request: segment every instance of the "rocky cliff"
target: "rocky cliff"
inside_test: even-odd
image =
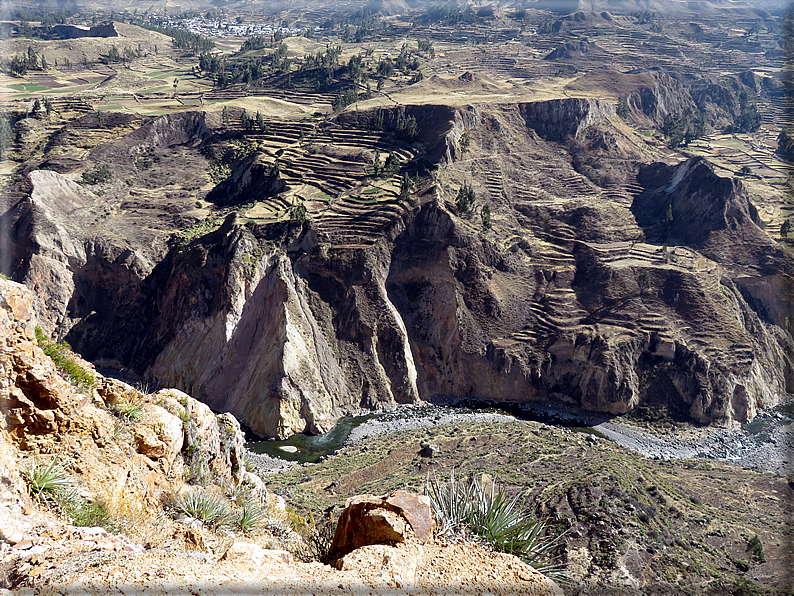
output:
[[[357,138],[411,154],[405,171],[437,171],[418,186],[412,201],[367,199],[355,181],[326,203],[312,205],[307,223],[246,220],[233,214],[204,222],[164,243],[165,222],[191,216],[190,192],[148,207],[131,197],[138,187],[167,179],[168,160],[217,153],[229,137],[217,115],[169,117],[94,149],[92,154],[127,169],[133,139],[155,139],[153,151],[163,159],[132,182],[118,209],[98,230],[83,223],[103,201],[58,173],[33,171],[4,219],[22,263],[10,272],[40,293],[47,330],[56,329],[88,358],[130,368],[143,377],[187,391],[217,410],[229,410],[259,435],[283,437],[295,432],[323,432],[342,414],[446,395],[512,401],[560,402],[615,415],[646,404],[698,422],[726,424],[751,419],[757,409],[780,402],[791,374],[789,330],[781,325],[791,306],[771,298],[772,288],[788,287],[784,256],[763,230],[740,183],[718,176],[705,160],[650,165],[641,144],[615,118],[614,103],[574,99],[495,106],[421,106],[378,112],[345,113],[321,130],[336,150],[317,152],[322,143],[293,143],[283,192],[270,184],[266,149],[243,160],[217,195],[268,203],[299,183],[293,172],[303,159],[338,180],[340,171],[327,169],[338,158],[347,170],[370,167]],[[487,204],[493,217],[491,229],[455,204],[456,191],[465,180],[473,185],[478,210]],[[405,119],[416,119],[418,135],[409,142],[395,137]],[[123,235],[133,221],[161,222],[143,235]],[[191,171],[190,185],[208,180]],[[460,144],[465,131],[471,143],[464,152]]]
[[[624,99],[629,112],[626,116],[631,122],[644,128],[661,127],[668,115],[687,115],[691,120],[702,115],[704,124],[716,130],[735,125],[739,120],[741,113],[739,97],[743,90],[752,98],[757,96],[758,89],[753,78],[732,76],[702,78],[652,70],[626,73],[596,68],[566,86],[570,91],[592,93],[597,90],[600,95]],[[553,59],[576,58],[575,48],[565,46],[548,57]]]
[[[168,389],[147,395],[120,381],[102,376],[88,363],[61,346],[57,351],[67,353],[62,357],[72,361],[71,368],[58,367],[39,345],[42,340],[36,337],[37,312],[43,306],[26,287],[0,279],[0,406],[4,414],[0,420],[0,431],[22,455],[57,454],[65,466],[81,478],[88,495],[118,505],[127,502],[136,508],[159,507],[164,493],[178,489],[186,478],[222,478],[239,484],[248,475],[243,459],[243,436],[238,422],[229,415],[215,416],[206,405],[177,390]],[[76,367],[84,371],[79,383],[70,382],[68,377]],[[125,417],[119,412],[134,412]]]

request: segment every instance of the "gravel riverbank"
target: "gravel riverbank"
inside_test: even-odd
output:
[[[663,460],[680,459],[713,459],[781,475],[794,473],[794,434],[791,421],[779,418],[773,413],[762,413],[756,425],[766,419],[769,423],[769,430],[755,435],[743,429],[730,429],[689,427],[660,433],[655,433],[620,422],[610,421],[593,426],[596,430],[621,445],[650,458]]]
[[[436,425],[467,422],[503,422],[517,420],[515,416],[503,413],[460,411],[439,406],[415,407],[413,412],[407,413],[401,417],[371,420],[353,429],[345,442],[343,446],[352,446],[368,438],[391,432],[411,430],[417,428]]]

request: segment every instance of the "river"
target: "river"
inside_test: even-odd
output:
[[[472,402],[458,402],[454,405],[437,405],[427,404],[403,406],[390,411],[342,417],[328,433],[313,436],[298,434],[281,441],[253,441],[246,444],[250,452],[263,455],[269,470],[275,472],[291,468],[300,463],[316,462],[345,447],[384,433],[434,425],[465,422],[494,422],[520,419],[533,420],[557,426],[564,426],[576,431],[597,434],[650,458],[666,460],[702,458],[718,460],[779,474],[794,473],[794,402],[789,401],[784,405],[760,412],[752,422],[732,429],[679,425],[674,430],[654,431],[641,428],[622,419],[546,405]]]

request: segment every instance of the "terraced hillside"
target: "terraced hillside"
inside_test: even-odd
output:
[[[783,400],[789,363],[785,342],[775,338],[791,306],[769,294],[769,287],[785,287],[784,252],[765,232],[741,182],[727,179],[703,159],[676,161],[673,153],[649,143],[615,113],[615,104],[586,98],[489,105],[349,108],[337,116],[276,117],[233,105],[151,118],[121,113],[88,113],[55,128],[26,171],[45,166],[60,173],[33,173],[15,188],[6,218],[15,231],[14,256],[5,262],[10,274],[55,294],[45,323],[91,358],[122,364],[157,381],[184,388],[219,409],[230,409],[259,434],[282,436],[299,430],[323,431],[342,413],[390,402],[411,402],[436,395],[473,395],[494,400],[565,401],[596,411],[623,413],[645,403],[668,409],[673,417],[725,424],[752,419],[756,410]],[[64,191],[92,215],[69,222],[78,243],[63,253],[47,236],[57,232],[67,207],[57,194]],[[212,373],[220,367],[244,380],[230,393],[222,389],[226,376]],[[104,168],[112,174],[99,184],[75,185]],[[297,343],[298,359],[276,355]],[[118,291],[119,279],[136,289],[128,296]],[[460,202],[463,188],[472,189],[469,204]],[[96,324],[100,319],[118,321],[119,328]],[[283,331],[296,323],[303,329],[298,335]],[[41,223],[30,228],[20,224],[30,217]],[[671,165],[646,165],[662,156]],[[270,331],[250,336],[264,323]],[[63,282],[52,286],[53,269]]]

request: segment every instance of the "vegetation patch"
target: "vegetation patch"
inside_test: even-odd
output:
[[[97,165],[91,170],[84,172],[81,177],[81,183],[85,185],[95,185],[107,182],[112,179],[113,174],[108,165],[106,163],[101,165]]]
[[[561,537],[547,537],[544,524],[520,509],[518,502],[521,495],[508,496],[504,486],[497,487],[496,482],[492,481],[490,487],[476,478],[456,482],[453,469],[448,483],[441,482],[434,476],[432,482],[428,474],[425,491],[430,496],[434,514],[441,528],[442,533],[463,533],[467,531],[491,545],[496,550],[515,555],[545,575],[557,579],[567,579],[563,565],[551,563],[552,550],[559,545]]]
[[[74,357],[69,344],[65,342],[56,343],[51,341],[45,334],[41,328],[37,326],[35,329],[35,335],[39,346],[49,358],[53,361],[56,366],[69,380],[73,384],[83,390],[91,389],[95,383],[95,378],[92,373],[86,370],[78,364]]]

